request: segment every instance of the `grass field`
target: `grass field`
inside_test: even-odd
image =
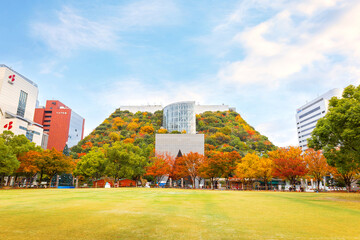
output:
[[[160,189],[141,189],[129,188],[127,189],[51,189],[7,190],[0,191],[0,239],[155,239],[327,239],[360,239],[360,194],[332,193],[301,193],[217,191]]]

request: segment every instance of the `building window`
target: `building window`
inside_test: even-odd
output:
[[[31,131],[27,131],[26,134],[26,138],[30,140],[32,143],[33,137],[33,132]]]
[[[318,110],[320,110],[320,107],[318,107],[314,109],[309,111],[309,112],[306,113],[300,116],[299,119],[300,119]]]
[[[52,111],[43,111],[46,113],[50,113],[51,115]]]
[[[319,114],[316,114],[300,122],[301,123],[302,123],[308,120],[318,116],[322,114],[321,113],[317,113]]]
[[[19,102],[17,110],[17,115],[23,117],[24,117],[25,113],[27,98],[28,94],[25,92],[21,90],[20,95]]]

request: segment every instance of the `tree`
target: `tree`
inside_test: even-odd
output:
[[[207,157],[205,158],[204,162],[200,168],[200,173],[201,177],[205,178],[209,178],[211,183],[211,189],[212,189],[216,188],[216,184],[218,180],[223,174],[223,170],[225,165],[224,160],[225,160],[223,152],[213,151],[209,151],[205,153]]]
[[[38,168],[40,172],[40,184],[41,182],[44,174],[45,174],[49,177],[49,181],[48,185],[50,188],[52,178],[57,174],[67,173],[71,173],[74,169],[75,167],[75,163],[72,159],[71,157],[66,156],[61,152],[54,148],[50,150],[49,149],[42,152],[40,157],[36,160],[36,165]]]
[[[241,179],[242,185],[242,189],[244,189],[244,185],[251,185],[257,175],[256,163],[261,158],[254,153],[249,153],[244,157],[242,158],[241,162],[238,163],[235,172],[236,177]]]
[[[310,148],[305,151],[305,153],[304,158],[307,164],[308,172],[309,175],[314,178],[317,184],[317,189],[319,190],[320,183],[323,178],[333,171],[333,170],[328,164],[326,159],[321,152],[322,151],[314,151],[316,150]]]
[[[158,131],[159,134],[163,134],[167,133],[167,129],[163,128],[160,128]]]
[[[274,163],[270,158],[264,157],[260,157],[256,163],[256,177],[262,180],[265,184],[265,190],[268,190],[268,182],[270,182],[273,176],[273,171]]]
[[[229,187],[229,180],[228,182],[229,177],[233,175],[237,165],[240,162],[241,158],[240,154],[238,152],[234,151],[230,152],[225,152],[224,155],[223,173],[222,175],[226,180],[226,185],[228,189]]]
[[[41,156],[41,152],[31,150],[21,155],[19,158],[20,165],[16,172],[17,172],[18,175],[28,177],[26,178],[30,178],[36,175],[39,170],[38,166],[36,164],[37,158],[38,160]],[[26,181],[28,182],[26,183],[31,182],[31,178],[30,181]]]
[[[18,168],[20,164],[12,150],[8,145],[6,145],[4,138],[0,138],[0,176],[1,178],[0,183],[0,187],[3,186],[3,182],[6,175],[10,175]]]
[[[135,122],[132,122],[128,124],[127,129],[127,130],[131,131],[135,131],[139,128],[139,124]]]
[[[165,160],[161,155],[157,155],[157,156],[151,158],[151,164],[146,169],[146,175],[152,176],[155,178],[156,184],[158,184],[160,180],[161,177],[169,173],[169,166]]]
[[[154,132],[154,130],[153,126],[144,126],[140,128],[140,132],[143,133],[153,134]]]
[[[341,99],[334,97],[329,101],[329,111],[323,118],[318,121],[310,139],[308,145],[317,150],[322,149],[325,157],[329,165],[337,168],[337,171],[344,176],[350,176],[359,171],[360,167],[360,85],[357,87],[350,85],[344,89]],[[351,184],[349,179],[346,184],[349,191],[351,190]]]
[[[121,142],[116,142],[113,146],[107,149],[106,153],[109,161],[106,167],[106,172],[109,176],[113,176],[116,180],[120,178],[134,178],[138,180],[146,173],[145,168],[147,164],[146,159],[142,151],[139,147],[134,145],[130,143],[126,144]]]
[[[270,159],[274,161],[274,176],[286,180],[290,181],[290,184],[295,188],[296,182],[299,178],[303,176],[308,172],[307,168],[306,163],[302,155],[302,151],[300,147],[293,147],[291,146],[286,148],[280,148],[274,151],[268,152]]]
[[[15,135],[13,132],[9,131],[5,131],[1,134],[0,135],[0,139],[2,139],[4,144],[9,147],[10,151],[14,154],[17,159],[23,154],[29,151],[30,150],[39,150],[40,148],[35,145],[35,143],[30,142],[26,137],[25,135]],[[15,163],[16,162],[6,161],[11,165],[7,166],[13,169],[9,175],[8,173],[8,178],[10,178],[10,176],[19,166],[19,162]],[[8,160],[10,159],[8,158],[4,158]],[[4,175],[2,178],[4,179]],[[8,181],[9,185],[10,181]]]
[[[181,157],[177,158],[179,169],[179,173],[184,176],[190,176],[192,183],[193,188],[195,188],[195,183],[196,179],[200,177],[200,169],[205,160],[205,156],[196,152],[191,152],[187,154],[185,154]]]
[[[111,132],[109,135],[109,138],[112,139],[110,140],[115,142],[116,141],[120,141],[121,138],[120,135],[115,132]]]
[[[89,153],[82,157],[81,158],[79,162],[77,164],[76,169],[74,172],[75,176],[77,176],[81,175],[88,178],[93,178],[91,179],[96,180],[103,176],[104,176],[107,163],[107,160],[104,153],[104,149],[100,148],[94,147]]]

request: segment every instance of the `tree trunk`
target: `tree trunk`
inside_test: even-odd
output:
[[[56,176],[56,188],[60,187],[59,186],[59,177],[60,177],[58,173]]]
[[[49,182],[48,187],[51,188],[52,177],[53,179],[54,175],[53,175],[48,177],[51,177],[49,178]]]
[[[191,177],[192,181],[192,184],[194,190],[195,188],[195,178]]]
[[[76,188],[78,188],[78,177],[76,177]]]
[[[4,181],[4,176],[0,176],[0,188],[3,187]]]
[[[43,176],[43,172],[41,172],[40,175],[39,186],[41,186],[41,184]]]
[[[169,181],[169,187],[172,188],[172,178],[170,178]]]
[[[184,181],[182,177],[181,180],[181,188],[184,188]]]

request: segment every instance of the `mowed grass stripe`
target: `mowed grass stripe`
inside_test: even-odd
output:
[[[122,188],[120,189],[38,189],[0,191],[0,239],[360,239],[360,195],[343,193],[299,193],[218,191],[196,190]]]

